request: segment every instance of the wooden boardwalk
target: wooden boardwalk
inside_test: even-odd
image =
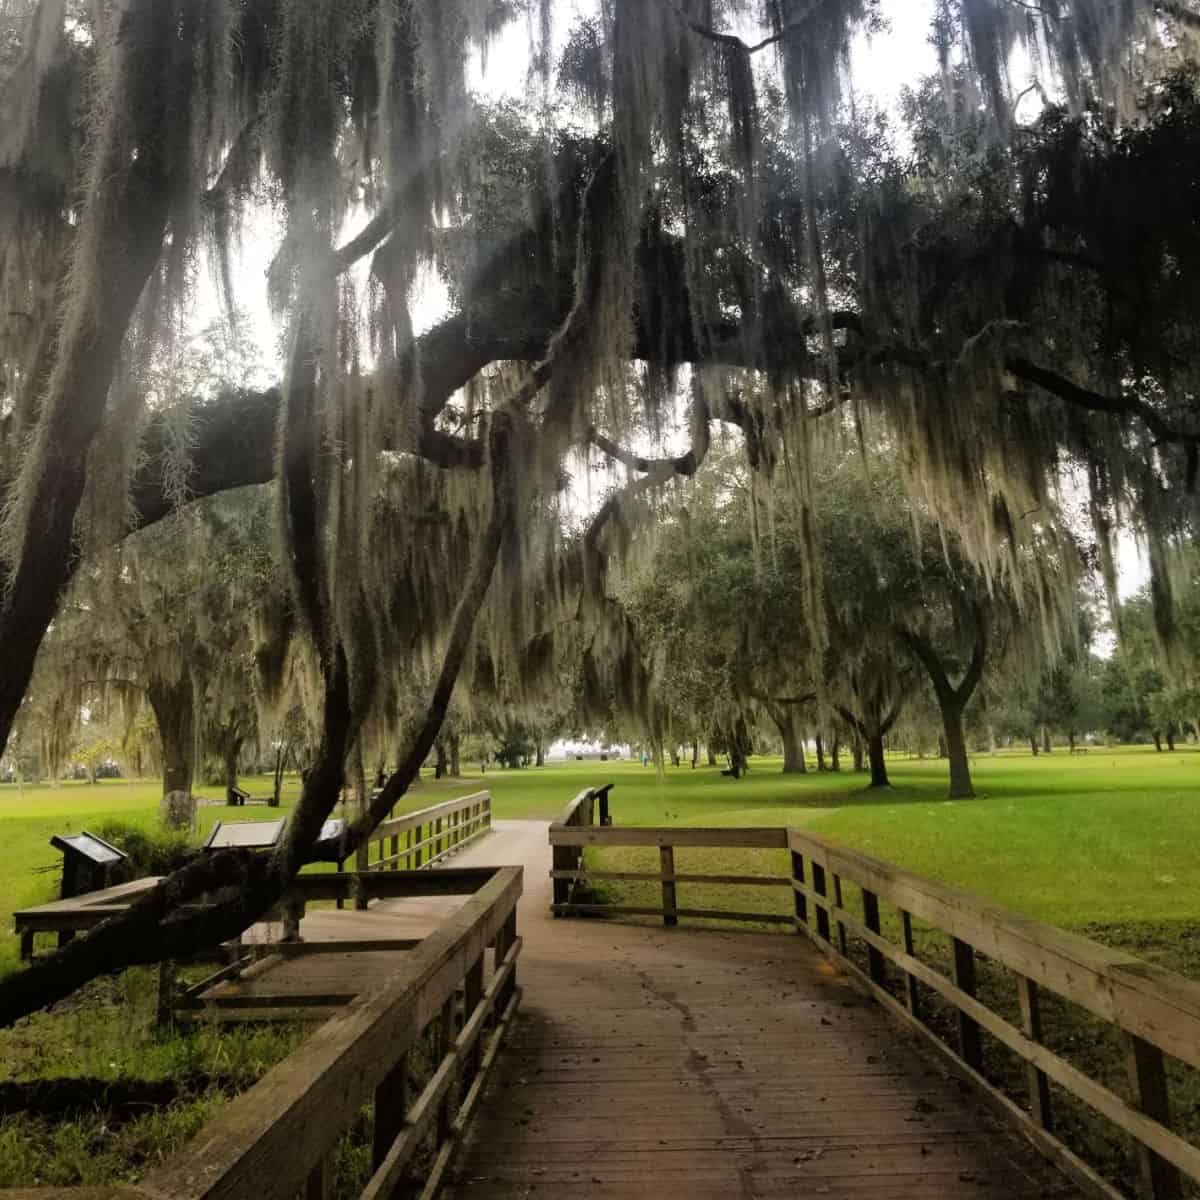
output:
[[[564,1196],[715,1200],[736,1197],[924,1198],[973,1197],[990,1200],[1077,1196],[1075,1188],[987,1110],[800,937],[645,927],[598,920],[553,920],[550,915],[548,826],[532,822],[496,822],[497,832],[459,858],[455,864],[522,863],[527,874],[518,927],[526,942],[519,967],[525,998],[515,1031],[502,1053],[473,1126],[450,1171],[443,1196],[461,1198]]]

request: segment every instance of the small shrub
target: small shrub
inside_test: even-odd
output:
[[[149,829],[119,821],[109,821],[96,830],[97,835],[123,851],[129,858],[114,873],[114,883],[150,876],[167,875],[187,863],[196,854],[196,848],[190,843],[186,833],[159,828]]]

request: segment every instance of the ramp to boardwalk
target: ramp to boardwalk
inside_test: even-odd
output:
[[[495,822],[493,835],[458,858],[455,865],[523,864],[527,888],[520,903],[522,1010],[442,1194],[451,1197],[692,1197],[703,1200],[733,1197],[1016,1198],[1078,1195],[1034,1150],[991,1116],[965,1086],[949,1078],[802,938],[782,935],[651,928],[599,921],[552,919],[547,824],[541,822]]]

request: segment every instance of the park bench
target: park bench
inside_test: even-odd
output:
[[[271,805],[274,798],[265,796],[255,797],[235,785],[227,789],[227,805],[233,807],[238,807],[253,804]]]

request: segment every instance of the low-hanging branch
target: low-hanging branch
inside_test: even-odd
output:
[[[708,40],[748,55],[752,55],[807,30],[813,17],[826,4],[828,0],[813,0],[804,14],[779,28],[777,32],[755,43],[748,43],[738,36],[717,31],[693,17],[677,4],[664,0],[668,5],[691,31]]]

